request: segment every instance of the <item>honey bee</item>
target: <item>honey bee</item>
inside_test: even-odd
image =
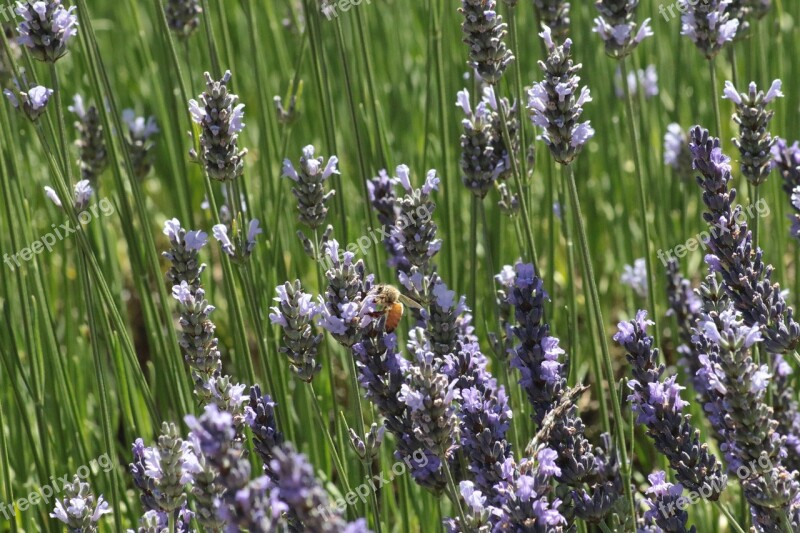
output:
[[[404,313],[404,304],[412,308],[419,309],[423,308],[418,302],[404,295],[396,287],[386,284],[378,284],[371,289],[369,294],[373,296],[373,301],[379,309],[372,315],[376,317],[386,315],[385,327],[385,331],[389,333],[393,332],[397,327]]]

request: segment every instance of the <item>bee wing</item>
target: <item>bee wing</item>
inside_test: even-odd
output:
[[[402,294],[398,295],[398,301],[412,308],[419,309],[423,309],[422,305],[416,301]]]

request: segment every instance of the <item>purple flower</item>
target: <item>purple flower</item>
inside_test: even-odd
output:
[[[640,258],[635,260],[633,268],[629,265],[624,265],[623,269],[623,273],[620,277],[620,282],[632,288],[637,295],[643,298],[647,296],[648,281],[647,280],[646,263],[644,258]]]
[[[737,191],[728,188],[731,177],[730,159],[722,153],[719,141],[698,126],[692,130],[690,147],[694,160],[694,167],[698,171],[697,182],[703,190],[703,200],[708,211],[702,215],[711,228],[708,245],[712,253],[705,257],[712,270],[721,274],[726,291],[747,326],[761,326],[765,349],[771,353],[783,353],[793,350],[800,341],[800,326],[793,320],[793,311],[786,303],[779,284],[771,281],[772,267],[763,262],[761,249],[753,249],[752,238],[742,215],[741,206],[732,207]]]
[[[32,121],[36,121],[45,111],[48,102],[54,91],[39,85],[30,85],[24,71],[21,71],[21,81],[14,77],[13,81],[15,86],[15,90],[4,89],[3,93],[14,107],[24,112],[27,117]]]
[[[552,33],[557,39],[562,40],[568,37],[570,21],[569,15],[570,3],[563,0],[534,0],[534,6],[540,18],[545,25],[552,29]]]
[[[681,15],[682,28],[680,33],[690,38],[704,55],[709,60],[715,57],[726,43],[732,41],[737,34],[740,26],[740,20],[732,16],[731,9],[732,0],[709,0],[705,2],[688,3],[688,9]]]
[[[151,116],[146,119],[142,116],[136,116],[134,109],[124,109],[122,113],[122,118],[127,127],[125,138],[131,157],[131,161],[134,171],[135,176],[140,179],[146,178],[152,167],[152,150],[154,146],[151,138],[160,131],[156,122],[155,117]]]
[[[73,6],[66,10],[61,4],[61,0],[39,1],[26,0],[25,2],[17,2],[15,12],[23,19],[16,28],[19,34],[17,42],[26,47],[36,60],[53,63],[67,53],[67,45],[73,36],[77,35],[78,19],[74,12],[77,8]]]
[[[283,344],[279,351],[287,355],[292,370],[298,378],[306,382],[311,382],[322,366],[316,360],[318,346],[322,340],[322,334],[315,334],[313,325],[320,310],[313,304],[311,295],[304,291],[299,280],[295,280],[293,284],[287,282],[283,285],[277,287],[278,297],[274,299],[279,304],[272,308],[269,317],[273,324],[279,325],[283,330]]]
[[[733,116],[734,120],[739,126],[739,137],[733,140],[740,152],[740,163],[743,174],[753,186],[757,186],[766,181],[773,166],[771,151],[775,143],[768,130],[774,111],[767,110],[766,106],[774,99],[783,96],[781,90],[781,81],[775,79],[766,94],[762,91],[758,91],[756,84],[752,81],[748,88],[748,92],[739,94],[731,82],[726,81],[723,97],[732,101],[736,106],[736,111]]]
[[[199,0],[168,0],[164,7],[164,11],[169,28],[181,39],[188,39],[197,28],[200,22],[199,18],[202,11]]]
[[[776,433],[777,422],[773,417],[773,412],[766,402],[766,380],[770,373],[752,361],[751,348],[761,340],[757,327],[747,326],[730,304],[725,310],[704,315],[697,328],[698,346],[707,349],[702,357],[703,373],[708,379],[709,387],[716,393],[711,396],[712,402],[705,409],[714,414],[714,422],[724,441],[722,448],[728,460],[729,471],[738,473],[746,500],[750,503],[754,526],[757,531],[777,531],[785,517],[793,517],[798,510],[798,493],[800,487],[794,477],[781,462],[786,455],[783,437]]]
[[[326,163],[323,157],[314,157],[315,148],[310,145],[304,148],[299,163],[299,171],[295,169],[290,160],[286,159],[283,163],[283,176],[295,181],[292,191],[298,202],[299,220],[314,230],[325,223],[328,210],[327,203],[335,195],[335,190],[326,191],[324,183],[332,174],[339,174],[337,167],[338,160],[337,156],[331,156]]]
[[[513,53],[507,49],[504,39],[507,32],[507,26],[497,11],[496,0],[462,0],[459,11],[464,17],[462,32],[464,36],[464,42],[468,45],[469,53],[468,65],[475,70],[482,80],[491,85],[497,85],[507,67],[514,59]]]
[[[659,355],[658,349],[653,347],[653,338],[647,335],[647,326],[654,324],[646,318],[646,311],[639,310],[635,319],[620,323],[618,332],[613,339],[626,350],[626,356],[632,367],[633,380],[628,381],[628,387],[634,392],[627,398],[637,416],[637,423],[645,425],[658,451],[665,455],[682,484],[715,502],[725,485],[726,477],[716,458],[699,439],[699,432],[690,424],[690,417],[682,412],[687,403],[680,399],[681,387],[675,383],[676,376],[661,380],[666,367],[658,363]]]
[[[81,482],[79,477],[75,475],[74,482],[65,484],[62,488],[63,497],[56,500],[54,509],[50,516],[57,519],[67,525],[70,530],[91,533],[98,532],[98,523],[102,516],[111,513],[108,502],[104,500],[102,495],[96,498],[92,493],[89,484]]]
[[[638,1],[597,0],[594,4],[601,16],[594,18],[594,27],[592,31],[598,34],[604,42],[606,54],[617,59],[623,58],[630,54],[637,45],[646,38],[654,34],[649,25],[650,19],[645,19],[639,28],[635,20],[635,11],[638,6]]]
[[[463,132],[461,138],[461,158],[462,182],[479,198],[484,198],[496,181],[506,179],[512,170],[511,158],[518,152],[518,136],[519,124],[516,118],[516,103],[512,106],[506,98],[497,99],[492,85],[484,88],[482,98],[473,113],[469,100],[469,92],[465,89],[458,92],[456,105],[464,111],[466,117],[462,120]],[[498,105],[502,106],[507,122],[506,126],[512,141],[511,151],[504,143]]]
[[[547,61],[540,61],[539,65],[545,74],[545,79],[535,84],[528,93],[529,99],[527,106],[534,124],[546,130],[542,136],[556,161],[565,165],[571,163],[585,144],[594,134],[589,122],[578,123],[578,119],[583,111],[583,105],[591,100],[588,88],[584,87],[578,92],[578,83],[580,78],[576,75],[581,65],[574,65],[571,56],[572,41],[568,38],[563,45],[558,46],[552,41],[550,28],[546,27],[540,35],[544,40],[548,50]]]
[[[193,148],[190,152],[191,158],[202,160],[205,170],[210,178],[225,182],[234,180],[242,175],[244,170],[244,157],[248,150],[238,150],[238,135],[243,129],[243,104],[237,104],[238,96],[229,92],[228,87],[231,77],[230,71],[226,71],[221,80],[214,80],[208,72],[205,73],[206,91],[199,96],[199,100],[189,100],[189,109],[193,121],[201,127],[200,141],[201,151],[200,156]]]

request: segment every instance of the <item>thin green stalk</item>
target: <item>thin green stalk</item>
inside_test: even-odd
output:
[[[459,494],[460,494],[449,467],[447,458],[443,457],[441,464],[444,471],[451,496],[452,501],[457,510],[462,524],[468,524],[461,501]]]
[[[647,276],[648,304],[654,324],[654,333],[655,345],[660,347],[660,329],[658,324],[660,315],[656,304],[655,291],[656,280],[653,269],[651,248],[652,244],[648,219],[648,213],[641,154],[639,133],[634,114],[633,99],[628,82],[621,83],[624,87],[628,124],[634,155],[635,170],[638,183],[640,221],[643,231],[645,258]],[[621,63],[623,80],[628,80],[628,68],[627,59],[623,59]]]
[[[434,62],[438,95],[438,105],[443,164],[443,184],[446,191],[449,186],[451,192],[444,195],[444,210],[448,228],[456,227],[455,219],[456,209],[456,193],[460,185],[456,174],[451,167],[452,157],[450,137],[450,125],[447,111],[453,104],[447,94],[442,41],[442,26],[441,17],[446,5],[445,0],[429,0],[429,10],[432,14],[431,38],[433,46]],[[456,238],[446,239],[450,259],[450,282],[455,285],[459,278],[456,274],[457,257]]]
[[[586,273],[587,271],[590,297],[600,341],[604,367],[616,426],[614,434],[617,438],[624,489],[632,513],[635,513],[635,505],[630,484],[630,465],[627,458],[627,448],[625,443],[624,424],[618,395],[615,386],[613,364],[609,350],[604,328],[604,323],[598,290],[587,236],[572,165],[569,165],[568,180],[568,189],[574,217],[577,223],[581,253]]]
[[[717,78],[714,59],[708,60],[709,67],[711,88],[712,96],[711,100],[715,118],[716,132],[715,132],[718,137],[722,135],[722,124],[718,98],[719,98]]]
[[[510,160],[511,160],[514,179],[520,204],[520,210],[522,214],[524,230],[528,252],[535,269],[538,273],[538,260],[532,230],[532,225],[529,215],[527,202],[522,183],[522,178],[517,163],[517,158],[511,154]],[[497,108],[499,113],[503,140],[507,147],[512,147],[511,138],[508,129],[507,119],[503,105],[498,104]]]
[[[308,383],[308,391],[311,397],[313,407],[319,423],[324,433],[330,447],[330,452],[337,470],[344,486],[346,493],[351,493],[350,483],[345,469],[330,431],[328,427],[328,423],[325,418],[316,393],[313,383]]]
[[[725,515],[733,529],[738,533],[745,533],[745,531],[739,524],[724,504],[720,501],[715,501],[714,503],[721,512]],[[742,502],[744,499],[742,497]]]
[[[470,284],[469,301],[472,306],[477,308],[477,283],[478,273],[477,250],[478,243],[477,240],[477,223],[479,203],[482,203],[482,199],[473,194],[471,200],[470,233],[470,268],[471,272],[470,279]]]

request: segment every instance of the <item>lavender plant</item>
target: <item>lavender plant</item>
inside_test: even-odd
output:
[[[726,82],[723,97],[728,99],[736,105],[736,112],[733,116],[734,121],[739,125],[739,137],[733,141],[740,153],[741,158],[740,163],[742,173],[753,186],[758,186],[766,180],[772,168],[771,151],[775,141],[767,130],[775,111],[767,110],[767,105],[775,99],[783,96],[780,80],[774,80],[766,94],[762,91],[758,91],[755,82],[751,82],[746,93],[739,93],[730,81]]]
[[[593,31],[597,33],[603,40],[606,54],[616,59],[622,59],[631,53],[636,46],[646,38],[653,35],[652,30],[649,25],[650,19],[645,19],[639,28],[634,19],[635,13],[639,0],[596,0],[595,4],[600,16],[595,18]]]
[[[570,3],[563,0],[533,0],[533,4],[542,23],[551,29],[555,38],[562,41],[568,37],[570,26]]]
[[[276,288],[279,296],[275,300],[279,305],[270,309],[274,312],[269,315],[271,322],[278,325],[283,329],[283,343],[279,351],[286,354],[289,359],[290,367],[295,375],[304,382],[311,382],[316,374],[321,370],[321,365],[316,361],[318,347],[322,339],[322,334],[315,334],[313,327],[316,318],[320,311],[312,300],[312,296],[304,291],[298,279],[292,285],[288,282]]]
[[[710,0],[706,2],[699,2],[688,5],[688,10],[681,15],[682,28],[681,34],[687,36],[707,59],[713,59],[727,43],[732,41],[736,36],[740,25],[740,21],[731,10],[731,0]]]
[[[104,500],[102,495],[95,498],[88,483],[81,482],[79,477],[75,476],[72,483],[67,483],[62,487],[63,497],[56,500],[54,509],[50,516],[65,524],[70,533],[94,533],[98,531],[98,525],[103,515],[110,513],[109,504]]]
[[[68,53],[67,46],[70,40],[77,35],[78,17],[73,13],[77,9],[74,5],[68,9],[63,6],[61,0],[41,1],[24,0],[26,2],[17,2],[15,13],[23,19],[17,26],[19,44],[27,48],[30,54],[39,61],[53,63]]]
[[[193,99],[189,101],[189,109],[192,119],[201,129],[199,140],[201,150],[199,154],[194,148],[190,151],[190,156],[203,164],[205,170],[210,178],[224,182],[229,182],[241,176],[244,170],[244,163],[243,159],[248,151],[238,149],[238,136],[244,128],[244,104],[238,103],[238,96],[227,89],[232,76],[230,71],[226,71],[221,80],[214,80],[208,72],[204,74],[206,81],[206,90],[198,97],[199,101]]]
[[[104,137],[104,131],[97,108],[93,106],[85,107],[82,96],[77,93],[73,98],[73,105],[67,108],[79,118],[74,124],[79,136],[76,142],[79,152],[78,164],[80,168],[82,178],[96,184],[98,178],[108,164],[108,157]]]
[[[543,138],[555,160],[563,165],[570,164],[595,132],[589,121],[578,122],[583,110],[583,105],[591,100],[590,91],[586,86],[578,90],[580,64],[575,65],[571,58],[572,41],[568,37],[561,46],[553,42],[551,29],[546,26],[540,35],[543,39],[549,55],[545,61],[539,61],[539,65],[545,74],[544,80],[535,84],[528,92],[529,99],[528,108],[533,124],[544,129]]]
[[[196,30],[200,23],[199,17],[202,13],[202,9],[199,0],[168,0],[164,7],[164,11],[169,28],[181,39],[188,39]]]
[[[647,327],[653,323],[647,320],[645,311],[639,310],[635,319],[619,323],[619,330],[613,339],[626,349],[626,357],[632,366],[633,380],[628,381],[628,387],[633,391],[628,400],[637,416],[637,423],[645,425],[658,451],[666,456],[678,479],[684,487],[696,492],[713,501],[718,499],[726,484],[727,479],[718,460],[705,444],[700,442],[699,432],[691,423],[691,416],[683,412],[688,403],[681,399],[680,392],[683,388],[676,381],[676,375],[663,379],[664,365],[658,363],[658,348],[653,348],[653,338],[647,335]]]
[[[465,17],[462,25],[463,41],[469,47],[469,59],[468,64],[486,82],[491,85],[497,84],[508,66],[514,59],[513,53],[508,49],[504,41],[507,31],[507,26],[497,11],[496,0],[462,0],[459,12]]]
[[[146,119],[143,117],[137,117],[134,110],[130,109],[125,109],[122,114],[122,118],[127,127],[125,139],[130,156],[135,178],[144,179],[151,171],[153,164],[153,152],[154,144],[151,139],[156,134],[160,131],[156,122],[155,117],[151,116]]]
[[[792,308],[787,306],[779,284],[770,282],[773,268],[763,262],[761,249],[753,249],[751,234],[742,216],[741,206],[732,207],[736,196],[736,190],[728,187],[731,177],[730,158],[723,154],[718,139],[710,136],[708,132],[698,126],[692,129],[690,146],[694,159],[694,167],[698,171],[697,182],[703,191],[703,200],[708,211],[703,214],[704,220],[713,227],[708,245],[712,253],[705,257],[712,271],[721,273],[725,288],[732,300],[734,306],[748,325],[758,325],[763,329],[764,347],[769,353],[784,353],[794,349],[800,339],[800,326],[794,321]]]
[[[21,73],[22,83],[16,77],[14,80],[15,90],[8,89],[4,89],[3,93],[7,98],[13,107],[23,112],[30,121],[35,122],[45,111],[50,98],[53,94],[53,90],[40,85],[30,85],[28,82],[24,72]]]

